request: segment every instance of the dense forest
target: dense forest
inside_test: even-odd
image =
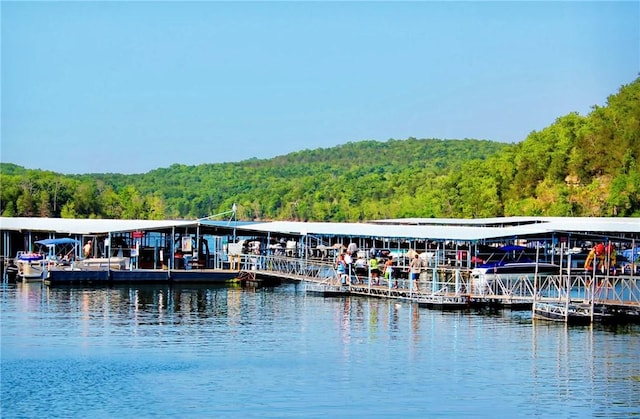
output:
[[[547,128],[530,134],[523,142],[512,144],[468,139],[460,140],[418,139],[355,142],[332,148],[300,151],[271,159],[191,166],[177,164],[138,175],[106,174],[66,175],[47,171],[26,169],[10,163],[0,163],[0,211],[3,216],[30,216],[83,218],[192,219],[227,211],[236,203],[240,220],[360,221],[383,218],[422,217],[459,217],[466,218],[521,215],[572,216],[640,216],[640,82],[639,78],[608,98],[606,107],[594,107],[587,117],[573,113],[559,118]]]

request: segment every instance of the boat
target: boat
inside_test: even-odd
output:
[[[485,264],[479,265],[471,271],[470,275],[473,288],[480,294],[485,294],[492,290],[497,293],[495,288],[499,281],[505,288],[511,288],[515,283],[524,279],[533,280],[536,274],[540,277],[552,275],[558,275],[560,271],[560,266],[552,263],[536,262],[499,262],[494,264]]]
[[[33,282],[42,281],[46,275],[46,265],[43,254],[19,251],[16,256],[15,261],[18,269],[16,277],[23,282]]]
[[[508,245],[492,249],[490,254],[484,259],[479,259],[479,263],[470,273],[470,282],[474,292],[481,294],[503,294],[505,290],[511,290],[523,280],[531,281],[536,276],[558,275],[560,271],[560,266],[552,263],[541,262],[536,255],[535,260],[526,254],[532,250],[524,246]]]
[[[18,267],[14,262],[13,260],[9,260],[6,264],[3,265],[3,281],[11,282],[15,282],[17,278],[19,268]]]
[[[15,261],[17,268],[17,278],[25,282],[34,282],[46,280],[49,274],[50,270],[59,269],[71,265],[74,255],[76,247],[81,243],[77,240],[69,238],[61,238],[57,239],[46,239],[33,242],[37,247],[37,251],[33,252],[29,252],[19,251],[16,256]]]

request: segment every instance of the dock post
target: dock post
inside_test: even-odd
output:
[[[437,282],[438,280],[437,265],[433,268],[432,287],[432,294],[434,294],[436,293],[438,289],[438,285]]]
[[[172,227],[172,229],[169,249],[170,255],[168,255],[167,264],[167,277],[170,281],[171,277],[171,271],[174,265],[175,255],[175,227]]]

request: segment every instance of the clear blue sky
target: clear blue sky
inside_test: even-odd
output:
[[[637,78],[640,71],[640,2],[119,2],[1,2],[2,52],[1,162],[65,173],[140,173],[177,163],[191,165],[268,158],[306,149],[324,148],[355,141],[418,138],[460,139],[473,138],[517,143],[554,122],[557,117],[573,112],[587,115],[594,105],[606,105],[606,97]]]

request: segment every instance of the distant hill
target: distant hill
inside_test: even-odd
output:
[[[486,163],[487,167],[496,169],[495,180],[499,183],[500,199],[504,206],[504,214],[596,216],[640,216],[640,78],[622,87],[617,94],[609,96],[606,107],[595,107],[590,114],[584,117],[573,113],[559,118],[550,126],[539,132],[533,132],[522,142],[504,151]]]
[[[522,143],[512,144],[470,139],[458,140],[416,139],[354,142],[336,147],[301,151],[265,160],[252,159],[240,162],[191,166],[177,164],[136,175],[109,174],[65,175],[47,171],[31,170],[7,163],[0,163],[0,210],[4,216],[94,217],[103,218],[197,218],[229,210],[236,202],[239,218],[261,220],[288,219],[314,221],[360,221],[381,218],[416,217],[482,217],[520,215],[590,216],[640,216],[640,78],[608,98],[607,107],[597,107],[587,116],[572,114],[561,117],[542,131],[531,133]]]

